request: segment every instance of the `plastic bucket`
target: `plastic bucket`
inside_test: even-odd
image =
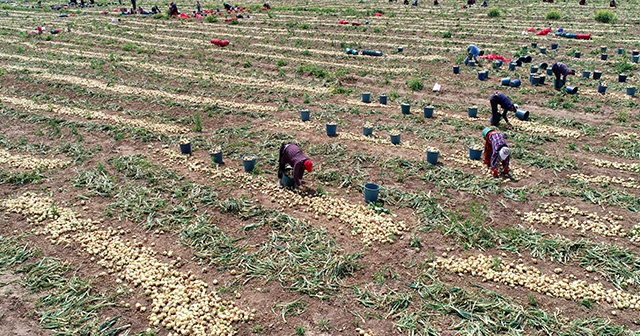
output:
[[[439,152],[426,151],[426,161],[432,164],[437,164],[438,160]]]
[[[180,144],[180,150],[182,154],[190,154],[192,153],[191,144],[190,142],[185,144]]]
[[[509,69],[511,71],[515,71],[517,66],[517,64],[513,62],[512,62],[510,63],[509,64],[508,70]]]
[[[387,95],[380,95],[379,100],[380,104],[385,105],[387,104],[387,97],[388,99]]]
[[[522,62],[523,63],[531,63],[532,61],[532,57],[528,55],[526,56],[522,56],[519,58]]]
[[[600,83],[598,86],[598,93],[600,93],[604,94],[606,92],[607,86],[604,86]]]
[[[537,66],[541,69],[546,70],[548,68],[548,64],[543,62],[541,63]]]
[[[550,76],[553,75],[553,72],[551,68],[547,68],[546,70],[546,74]]]
[[[540,77],[536,74],[530,74],[530,83],[533,85],[539,85],[539,83]]]
[[[254,170],[256,163],[257,159],[254,155],[253,158],[254,159],[246,159],[246,156],[243,156],[243,164],[245,172],[251,172]]]
[[[591,72],[589,71],[582,71],[582,77],[585,78],[590,78],[590,76]]]
[[[367,127],[363,126],[362,129],[364,137],[365,136],[369,136],[373,134],[373,127]]]
[[[402,53],[404,51],[404,47],[398,47],[397,49],[398,53]]]
[[[576,58],[580,58],[581,56],[581,52],[574,52],[574,57]]]
[[[493,62],[493,68],[496,69],[500,68],[503,62],[502,60],[497,60]]]
[[[546,47],[540,47],[539,50],[541,54],[546,54],[547,52]]]
[[[287,187],[292,187],[295,183],[294,179],[287,176],[288,175],[283,174],[280,182],[282,186]]]
[[[593,75],[593,79],[597,79],[596,80],[601,78],[602,74],[602,72],[600,71],[595,71],[594,69]]]
[[[510,77],[506,77],[506,78],[501,79],[501,85],[505,86],[509,86],[511,81],[511,78]]]
[[[402,104],[401,105],[401,110],[402,114],[406,114],[404,115],[410,114],[410,104],[404,103]]]
[[[601,54],[601,60],[607,60],[608,58],[608,54]]]
[[[516,114],[516,116],[519,120],[526,121],[529,119],[529,111],[518,109],[515,114]]]
[[[475,61],[471,60],[469,61],[468,62],[468,66],[474,67],[475,65]]]
[[[460,70],[460,66],[458,65],[454,65],[453,68],[453,73],[455,74],[459,74]]]
[[[627,74],[619,74],[618,77],[618,82],[626,82],[627,76]]]
[[[600,49],[601,53],[606,53],[607,51],[607,46],[601,46]]]
[[[481,149],[474,149],[470,147],[469,148],[469,159],[472,160],[481,160],[481,158],[483,150]]]
[[[530,73],[537,73],[539,68],[538,66],[531,66],[530,69]]]
[[[329,136],[336,136],[337,132],[337,124],[335,123],[326,123],[326,134]]]
[[[556,43],[552,43],[551,46],[551,50],[555,50],[558,49],[558,44]]]
[[[476,118],[477,117],[478,109],[477,107],[468,107],[467,111],[468,113],[468,117]]]
[[[372,202],[374,203],[378,201],[378,199],[380,187],[378,184],[372,183],[366,183],[364,186],[364,196],[365,202],[369,203]]]
[[[401,140],[401,134],[393,135],[390,134],[390,140],[392,144],[396,145],[400,144]]]
[[[518,67],[522,66],[523,61],[521,60],[523,59],[518,58],[520,59],[516,59],[515,62],[516,66]]]
[[[531,42],[531,47],[533,48],[537,48],[537,42]]]
[[[310,119],[310,110],[306,109],[300,111],[301,120],[304,121],[309,121]]]
[[[566,88],[565,88],[567,93],[572,94],[577,94],[578,90],[578,87],[572,86],[566,86]]]
[[[632,56],[640,55],[640,51],[636,50],[632,50]]]
[[[432,106],[425,106],[423,109],[424,117],[427,118],[432,118],[433,116],[434,111],[434,107]]]
[[[484,71],[479,71],[477,75],[478,75],[478,79],[482,81],[486,79],[487,77],[487,73]]]
[[[214,153],[210,153],[210,155],[214,163],[221,164],[223,163],[223,154],[221,150],[220,152]]]
[[[515,79],[511,80],[511,81],[509,85],[512,87],[518,87],[522,84],[521,83],[520,79]]]
[[[631,57],[633,63],[638,63],[640,60],[640,55],[635,55]]]
[[[539,81],[538,85],[543,85],[545,84],[546,76],[544,75],[539,75]]]
[[[636,92],[636,88],[635,86],[633,87],[627,87],[626,90],[626,94],[633,97],[633,95],[634,97]]]
[[[369,92],[362,92],[361,95],[361,99],[363,103],[370,103],[371,99],[371,93]]]
[[[617,51],[618,55],[620,55],[624,54],[624,49],[622,48],[618,48]]]

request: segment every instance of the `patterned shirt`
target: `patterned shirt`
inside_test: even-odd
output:
[[[491,154],[490,160],[490,164],[492,169],[496,167],[501,160],[499,154],[500,149],[505,146],[508,147],[506,140],[503,133],[499,131],[493,131],[488,134],[487,140],[490,144]],[[503,162],[507,167],[509,166],[510,156]]]

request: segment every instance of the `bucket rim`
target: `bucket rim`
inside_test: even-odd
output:
[[[367,182],[369,183],[365,183],[364,188],[365,190],[369,190],[376,191],[380,189],[380,185],[377,184],[372,182]]]

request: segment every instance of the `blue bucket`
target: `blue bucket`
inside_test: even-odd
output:
[[[632,56],[640,55],[640,51],[636,50],[632,50]]]
[[[576,58],[580,58],[581,56],[581,52],[574,52],[574,57]]]
[[[601,46],[600,49],[601,53],[606,53],[607,51],[607,46]]]
[[[496,69],[500,68],[503,63],[503,61],[501,60],[497,60],[493,62],[493,68]]]
[[[505,86],[509,86],[511,81],[511,78],[510,77],[506,77],[506,78],[501,79],[501,85]]]
[[[529,111],[518,109],[515,114],[516,114],[516,116],[519,120],[526,121],[529,119]]]
[[[607,60],[608,58],[608,54],[601,54],[601,60]]]
[[[287,175],[283,174],[280,182],[282,186],[286,187],[290,187],[294,186],[295,182],[293,178],[288,177]]]
[[[531,42],[531,47],[533,48],[537,48],[537,42]]]
[[[469,60],[467,65],[473,67],[475,66],[475,61],[471,60]]]
[[[517,63],[511,62],[510,61],[508,69],[511,71],[515,71],[517,66]]]
[[[396,145],[400,144],[401,140],[401,134],[393,135],[390,134],[390,140],[392,144]]]
[[[618,77],[618,82],[626,82],[627,76],[627,74],[619,74]]]
[[[190,142],[185,144],[180,144],[180,150],[182,154],[192,154],[191,144]]]
[[[364,196],[365,202],[369,203],[372,202],[374,203],[378,201],[378,199],[380,187],[378,184],[372,183],[366,183],[364,186]]]
[[[402,53],[404,51],[404,47],[401,46],[397,48],[398,53]]]
[[[539,81],[540,79],[538,75],[536,74],[530,74],[529,80],[532,85],[539,85]]]
[[[380,104],[384,105],[388,104],[387,103],[388,98],[387,95],[380,95],[379,100]]]
[[[326,123],[326,134],[329,136],[336,136],[337,132],[337,123]]]
[[[595,71],[594,69],[593,75],[593,79],[597,80],[601,78],[602,72],[600,71]]]
[[[530,67],[530,73],[537,73],[539,68],[539,67],[534,65]]]
[[[603,86],[602,83],[599,83],[598,88],[598,93],[605,94],[606,92],[607,86]]]
[[[634,86],[632,87],[627,87],[626,90],[626,94],[633,97],[634,96],[635,96],[636,91],[636,87]]]
[[[543,85],[545,84],[546,76],[544,75],[539,75],[539,81],[538,85]]]
[[[362,102],[366,103],[370,103],[371,93],[369,92],[362,92],[361,94],[361,98]]]
[[[252,172],[254,169],[256,164],[257,158],[254,156],[256,155],[250,155],[254,158],[253,159],[249,159],[245,158],[249,155],[245,155],[242,159],[245,172]]]
[[[460,66],[458,65],[454,65],[453,68],[453,73],[455,74],[459,74],[460,70]]]
[[[427,118],[432,118],[433,116],[434,111],[434,107],[432,106],[425,106],[423,109],[424,117]]]
[[[546,47],[542,47],[540,48],[539,49],[540,53],[542,54],[546,54],[547,52]]]
[[[406,103],[402,103],[401,106],[401,113],[405,115],[410,114],[410,104]]]
[[[309,121],[310,119],[310,110],[306,109],[300,111],[301,119],[303,121]]]
[[[558,49],[558,44],[556,43],[552,43],[551,46],[551,50],[555,50]]]
[[[467,112],[468,110],[468,117],[476,118],[477,117],[478,109],[477,107],[468,107]]]
[[[481,160],[481,158],[483,150],[481,149],[477,150],[470,147],[469,148],[469,159],[472,160]]]
[[[564,84],[562,80],[562,79],[559,78],[554,80],[554,88],[559,90]]]
[[[223,154],[221,150],[220,152],[214,153],[210,153],[210,155],[214,163],[221,164],[223,163]]]
[[[515,63],[517,67],[523,66],[522,65],[523,61],[519,58],[515,60]]]
[[[578,87],[572,86],[566,86],[566,88],[565,88],[567,93],[572,94],[577,94],[578,92]]]
[[[478,79],[482,81],[486,79],[487,77],[487,73],[484,71],[479,71],[478,74]]]
[[[589,71],[584,70],[583,72],[582,70],[582,77],[585,78],[590,78],[590,76],[591,72]]]
[[[640,60],[640,55],[633,55],[631,58],[632,62],[634,63],[638,63]]]
[[[553,74],[553,72],[551,68],[547,68],[546,73],[548,76],[554,75]]]
[[[529,55],[525,56],[522,56],[518,59],[523,63],[531,63],[532,61],[532,57]]]
[[[435,152],[427,151],[426,154],[426,161],[432,164],[437,164],[438,160],[439,152]]]
[[[620,55],[624,54],[624,49],[619,47],[617,50],[618,55]]]
[[[510,87],[519,87],[521,85],[521,81],[518,79],[514,79],[509,83]]]
[[[373,127],[367,127],[364,126],[362,127],[363,133],[364,136],[369,136],[373,134]]]

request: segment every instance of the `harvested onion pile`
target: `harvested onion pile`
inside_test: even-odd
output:
[[[180,272],[171,268],[172,264],[162,263],[155,257],[157,253],[136,240],[131,241],[120,237],[124,232],[113,228],[101,229],[90,219],[83,219],[69,208],[57,207],[52,199],[27,193],[20,197],[2,202],[7,211],[23,214],[30,223],[40,226],[36,233],[49,235],[52,243],[61,244],[78,243],[84,250],[98,259],[97,263],[105,268],[120,281],[126,281],[134,286],[139,287],[152,302],[148,318],[151,326],[162,326],[171,331],[168,335],[231,335],[236,333],[231,323],[252,320],[254,315],[238,308],[232,301],[225,301],[213,290],[208,290],[208,284],[195,278],[193,274]],[[142,312],[147,311],[146,307],[136,303],[136,308]]]
[[[576,207],[564,205],[556,203],[542,203],[536,212],[525,212],[521,217],[524,222],[530,224],[556,225],[565,228],[571,228],[584,233],[589,231],[595,233],[606,236],[613,236],[626,237],[629,233],[619,224],[623,217],[610,213],[602,217],[598,213],[582,211]]]
[[[3,149],[0,149],[0,164],[5,164],[15,168],[32,170],[41,168],[48,169],[52,169],[61,168],[66,166],[71,163],[65,160],[57,159],[43,159],[31,156],[15,154],[15,155]]]
[[[633,178],[628,178],[628,179],[617,177],[600,175],[598,176],[592,176],[583,174],[574,174],[570,175],[571,179],[587,183],[612,184],[618,184],[622,186],[627,188],[640,189],[640,184],[638,184],[637,180]]]

